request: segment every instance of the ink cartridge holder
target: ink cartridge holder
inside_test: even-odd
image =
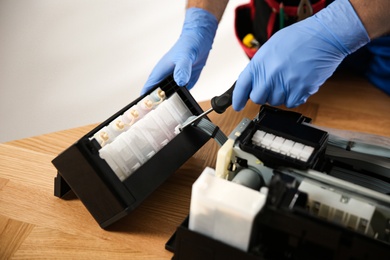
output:
[[[326,144],[328,139],[328,133],[306,125],[311,122],[311,119],[293,111],[285,111],[269,106],[265,105],[261,107],[258,117],[252,122],[252,126],[242,134],[240,146],[242,150],[252,154],[258,158],[267,166],[272,168],[281,166],[298,168],[299,169],[307,169],[310,167],[314,167],[318,159],[325,151]]]
[[[134,209],[211,138],[210,134],[197,127],[190,126],[180,132],[174,130],[190,117],[199,115],[203,112],[186,88],[178,87],[171,76],[164,80],[144,95],[135,100],[102,123],[56,157],[52,162],[58,171],[54,185],[54,196],[65,199],[71,190],[83,203],[101,227],[105,228],[125,216]]]

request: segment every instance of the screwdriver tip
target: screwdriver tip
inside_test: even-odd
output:
[[[179,126],[179,128],[180,132],[186,127],[194,123],[205,116],[206,115],[210,113],[212,110],[213,112],[213,108],[209,108],[209,109],[205,111],[199,115],[197,116],[193,116],[193,118],[186,122],[181,126]]]

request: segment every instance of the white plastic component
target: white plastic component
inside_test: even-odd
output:
[[[159,150],[169,142],[169,138],[168,137],[160,127],[151,115],[151,113],[148,113],[142,120],[138,122],[137,123],[136,125],[143,130],[143,132],[148,138],[151,143],[154,147],[157,152]]]
[[[103,127],[103,128],[98,131],[98,132],[94,134],[93,139],[94,137],[97,141],[102,147],[109,143],[113,141],[114,137],[109,135],[109,131],[108,131],[107,127]]]
[[[189,229],[200,233],[242,250],[247,251],[249,246],[253,223],[255,217],[265,204],[268,189],[262,188],[263,193],[259,192],[238,184],[219,178],[214,175],[214,170],[207,167],[193,185],[192,189],[189,224]]]
[[[119,116],[119,117],[112,121],[107,127],[107,129],[109,136],[113,137],[114,139],[122,133],[128,129],[125,124],[122,120],[122,116]]]
[[[137,106],[137,105],[130,107],[124,114],[123,112],[123,119],[122,119],[124,123],[130,126],[134,124],[136,122],[142,118],[143,114],[141,115]]]
[[[270,149],[270,147],[272,143],[275,138],[275,135],[268,133],[263,137],[262,143],[261,141],[261,146],[266,147],[264,148]]]
[[[123,135],[126,137],[125,140],[128,144],[130,146],[135,146],[138,148],[139,152],[137,155],[142,157],[141,161],[145,161],[151,158],[157,151],[153,147],[151,143],[146,137],[141,129],[136,125],[133,127],[126,133]]]
[[[118,154],[115,149],[112,148],[110,144],[109,144],[105,146],[100,150],[100,157],[101,157],[107,161],[111,168],[117,166],[118,169],[114,170],[114,171],[121,180],[126,178],[127,173],[125,172],[129,170],[124,166],[124,162],[120,159]],[[111,160],[111,164],[109,163]]]
[[[228,172],[229,174],[228,168],[231,162],[231,159],[233,150],[234,140],[232,139],[228,139],[222,146],[218,151],[217,155],[216,166],[216,176],[220,178],[227,179],[228,177]]]
[[[280,152],[280,148],[281,148],[285,140],[284,138],[277,136],[276,136],[271,145],[271,150],[276,152]]]
[[[174,132],[177,136],[181,131],[182,129],[182,125],[180,124],[176,126],[174,130]]]
[[[172,134],[176,135],[175,130],[175,129],[180,123],[181,119],[177,119],[172,115],[174,114],[170,112],[167,105],[169,103],[169,99],[161,104],[156,108],[156,112],[158,115],[164,122],[166,124],[168,129]]]
[[[99,154],[101,158],[105,160],[110,167],[118,177],[122,182],[125,178],[125,175],[120,168],[112,158],[111,156],[111,152],[106,148],[109,146],[106,146],[101,149],[100,148]]]
[[[252,138],[252,142],[256,145],[275,152],[285,155],[289,156],[289,157],[298,159],[302,161],[307,162],[314,150],[314,148],[291,140],[286,139],[282,137],[273,135],[274,134],[267,133],[261,130],[257,130],[254,134]]]
[[[123,121],[123,117],[122,115],[120,116],[111,122],[110,125],[112,125],[113,128],[119,132],[127,131],[128,127]]]
[[[258,145],[260,144],[263,138],[266,134],[266,132],[259,130],[257,130],[254,134],[252,138],[252,141]]]
[[[171,101],[172,96],[171,98],[167,100],[167,101],[160,105],[160,106],[164,106],[168,109],[167,110],[175,120],[177,123],[178,121],[180,125],[181,124],[186,120],[183,121],[182,117],[180,115],[176,110]]]
[[[175,93],[166,101],[168,101],[166,105],[167,105],[169,110],[174,117],[176,118],[179,123],[179,124],[183,124],[192,114],[177,93]]]
[[[280,148],[280,153],[284,155],[288,155],[294,144],[294,142],[290,140],[286,139]]]
[[[157,113],[162,111],[161,110],[157,111],[158,110],[151,112],[151,116],[156,123],[160,129],[160,131],[164,132],[166,136],[167,136],[169,140],[173,139],[175,137],[174,130],[169,129],[168,125],[165,122],[164,118],[162,118],[160,114]]]
[[[364,233],[367,232],[373,215],[376,208],[372,205],[349,196],[343,195],[334,191],[307,181],[302,181],[298,189],[308,194],[310,211],[320,217],[346,226],[351,229],[360,231]]]
[[[154,104],[154,106],[158,105],[159,103],[164,102],[162,101],[166,99],[166,97],[165,92],[159,88],[158,88],[155,90],[149,95]]]
[[[303,144],[299,143],[295,143],[291,150],[290,151],[290,156],[294,158],[299,158],[299,155],[302,150],[303,150],[304,146]]]
[[[154,108],[154,103],[151,97],[148,95],[149,96],[145,96],[142,100],[137,103],[137,106],[139,110],[145,112],[143,113],[148,113],[150,111]]]
[[[176,136],[175,128],[187,119],[192,114],[176,92],[167,100],[165,94],[160,88],[148,95],[120,116],[114,120],[107,126],[103,128],[93,136],[100,144],[103,148],[99,150],[101,158],[105,159],[114,172],[122,181],[129,176],[156,153],[172,139]]]
[[[125,141],[123,140],[124,136],[122,135],[112,143],[110,145],[114,151],[113,156],[114,161],[119,161],[117,166],[120,166],[126,177],[130,176],[133,172],[141,166],[141,162],[137,156],[135,155],[139,152],[132,147],[129,147]],[[121,165],[118,165],[120,161]]]
[[[309,146],[304,146],[304,147],[299,155],[300,160],[305,161],[307,161],[310,157],[314,150],[314,148]]]
[[[123,114],[122,120],[126,125],[130,126],[132,125],[141,118],[141,116],[137,108],[137,106],[134,106],[129,109]]]
[[[118,142],[114,143],[114,142],[106,146],[106,148],[110,153],[111,157],[114,161],[120,168],[126,177],[130,175],[134,170],[135,169],[131,169],[135,166],[129,162],[133,162],[133,158],[136,159],[136,157],[131,155],[133,154],[123,142]],[[126,160],[123,158],[127,158]]]

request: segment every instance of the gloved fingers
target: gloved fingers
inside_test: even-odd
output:
[[[189,58],[188,58],[184,56],[181,58],[176,62],[173,74],[174,79],[178,86],[183,86],[187,85],[190,80],[192,71],[193,61]]]
[[[250,71],[248,67],[243,70],[237,79],[236,84],[233,93],[232,101],[232,105],[234,110],[238,111],[242,110],[245,106],[252,90],[252,76]]]
[[[289,108],[293,108],[305,103],[306,103],[307,99],[312,95],[309,94],[307,94],[303,96],[298,98],[293,98],[287,99],[287,100],[285,104],[286,107]]]
[[[251,71],[250,73],[252,80],[252,84],[251,91],[249,97],[254,103],[259,104],[264,104],[268,101],[270,93],[270,89],[272,85],[270,81],[266,78],[266,66],[263,62],[257,63],[257,60],[262,60],[262,56],[257,56],[256,59],[252,59],[250,65],[245,69]]]
[[[170,62],[166,62],[165,60],[160,60],[151,73],[143,87],[141,91],[141,95],[145,94],[148,91],[164,79],[169,75],[171,74],[174,69],[174,64]]]
[[[285,104],[287,95],[285,91],[285,86],[282,84],[284,83],[276,83],[270,91],[268,91],[269,95],[266,101],[269,104],[273,106],[278,106],[284,104]],[[266,103],[264,102],[260,103],[262,104]]]
[[[186,87],[188,90],[192,89],[198,80],[202,71],[203,67],[199,68],[193,67],[192,69],[192,73],[189,81]]]
[[[313,95],[317,92],[324,81],[318,81],[316,82],[312,80],[307,80],[307,82],[312,82],[310,83],[305,83],[298,85],[297,83],[298,88],[288,87],[291,91],[287,96],[285,104],[287,108],[293,108],[305,103],[308,99],[309,97]]]

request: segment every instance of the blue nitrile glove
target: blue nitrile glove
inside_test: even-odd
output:
[[[307,98],[317,92],[319,88],[333,73],[344,58],[369,42],[369,37],[360,20],[348,0],[337,0],[313,16],[292,25],[276,33],[260,48],[247,66],[239,76],[233,94],[233,109],[238,110],[243,109],[248,99],[258,104],[280,105],[284,104],[288,107],[294,107],[306,102]]]
[[[390,35],[388,35],[374,40],[369,44],[367,45],[368,49],[372,55],[372,57],[369,63],[369,67],[366,73],[368,80],[376,86],[381,89],[385,92],[390,95]]]
[[[218,25],[218,21],[214,15],[200,8],[190,8],[186,10],[185,19],[181,34],[178,40],[175,44],[163,57],[154,68],[143,88],[140,94],[143,94],[162,80],[169,75],[173,73],[174,81],[180,86],[185,86],[187,83],[187,88],[191,89],[197,81],[209,55]]]

